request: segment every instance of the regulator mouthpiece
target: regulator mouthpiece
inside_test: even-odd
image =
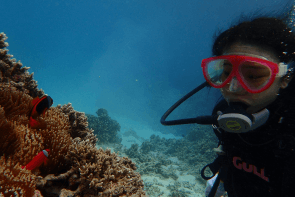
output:
[[[234,133],[243,133],[248,132],[255,129],[264,124],[267,120],[269,116],[269,112],[266,108],[254,114],[248,114],[246,111],[247,105],[243,103],[230,103],[228,108],[223,112],[219,111],[219,115],[217,119],[219,128],[220,128],[227,132]]]

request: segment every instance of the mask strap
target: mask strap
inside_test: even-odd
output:
[[[282,62],[278,64],[279,68],[279,72],[277,73],[277,77],[281,77],[287,74],[288,72],[288,65],[284,63],[283,64]]]

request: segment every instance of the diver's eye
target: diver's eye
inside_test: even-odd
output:
[[[253,74],[249,74],[243,77],[249,80],[263,80],[269,77],[268,75],[261,75]]]
[[[224,76],[228,76],[230,73],[231,72],[224,71],[223,74]]]
[[[255,76],[251,75],[249,76],[248,77],[248,78],[253,80],[261,78],[259,76]]]

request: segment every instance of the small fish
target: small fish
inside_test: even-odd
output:
[[[32,102],[33,107],[29,114],[29,123],[31,127],[32,128],[36,128],[39,126],[40,122],[39,123],[36,119],[39,115],[43,114],[44,115],[47,109],[49,109],[53,103],[53,99],[49,96],[45,95],[44,96],[40,98],[38,97],[34,98]]]
[[[30,161],[26,166],[22,166],[21,168],[23,169],[26,168],[28,170],[32,170],[38,167],[44,162],[44,164],[46,164],[48,159],[48,155],[50,151],[49,149],[46,149],[42,151]]]

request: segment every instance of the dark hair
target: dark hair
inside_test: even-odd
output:
[[[212,51],[214,56],[222,55],[224,51],[233,44],[239,42],[243,44],[249,44],[257,46],[263,48],[271,49],[277,55],[281,62],[289,63],[290,62],[295,62],[295,37],[294,33],[290,27],[281,19],[270,17],[261,17],[253,20],[247,21],[242,22],[237,25],[233,26],[227,30],[223,32],[215,39]],[[293,130],[290,132],[294,132],[295,126],[294,120],[295,116],[295,79],[292,79],[287,88],[281,90],[279,95],[272,107],[275,106],[275,117],[282,117],[286,120],[286,124],[282,127],[280,127],[280,131],[285,130]],[[277,129],[278,127],[273,125],[277,124],[277,121],[273,121],[269,126],[271,131],[272,130],[279,131]]]
[[[240,42],[244,44],[252,44],[259,47],[264,48],[271,48],[277,55],[281,62],[287,63],[291,61],[295,61],[295,36],[291,28],[288,27],[282,19],[274,18],[261,17],[250,21],[245,21],[228,29],[220,34],[215,40],[212,51],[215,56],[221,55],[226,48],[237,42]]]

